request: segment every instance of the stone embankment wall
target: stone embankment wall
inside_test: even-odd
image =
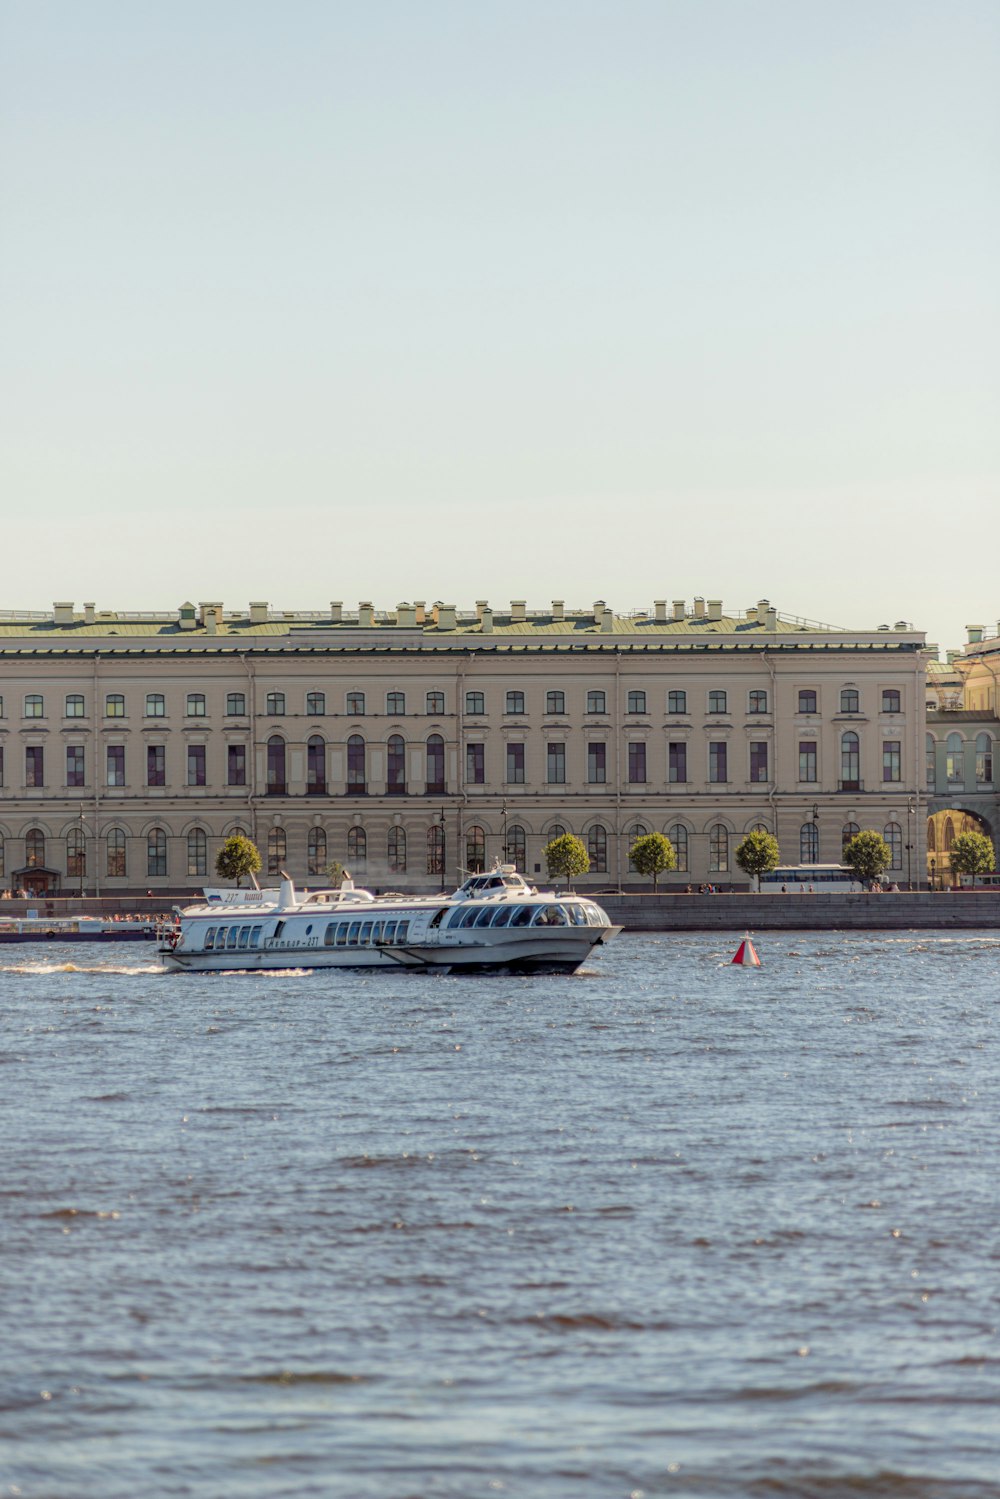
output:
[[[921,892],[886,894],[833,894],[745,895],[735,894],[667,896],[629,896],[603,895],[598,898],[612,921],[634,931],[726,930],[736,933],[746,930],[817,929],[1000,928],[1000,891],[974,892]]]

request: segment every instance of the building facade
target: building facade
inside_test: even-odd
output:
[[[981,626],[968,626],[968,642],[962,651],[948,651],[946,663],[931,662],[928,677],[927,721],[925,747],[925,786],[928,816],[926,830],[929,878],[938,887],[953,883],[949,852],[954,838],[967,831],[979,831],[991,838],[996,849],[1000,825],[1000,788],[995,767],[1000,728],[1000,624],[993,636]]]
[[[759,826],[777,835],[784,862],[838,862],[844,839],[863,826],[885,831],[899,883],[920,879],[923,870],[925,687],[923,636],[908,626],[849,632],[779,615],[766,599],[735,615],[699,598],[618,616],[600,600],[588,610],[530,609],[524,601],[462,613],[451,605],[402,604],[389,613],[334,604],[323,614],[274,612],[261,602],[234,613],[213,602],[163,615],[119,615],[58,603],[51,614],[0,616],[0,826],[4,885],[34,893],[189,892],[210,881],[217,846],[235,830],[258,843],[270,876],[285,868],[299,881],[319,884],[333,859],[375,888],[451,888],[463,872],[504,855],[530,875],[543,872],[542,848],[561,830],[579,834],[589,849],[592,869],[580,888],[605,889],[638,884],[628,850],[643,832],[664,831],[676,847],[678,868],[665,885],[745,883],[732,854],[746,832]]]

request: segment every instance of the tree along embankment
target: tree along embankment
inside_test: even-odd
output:
[[[941,892],[909,892],[874,894],[807,894],[625,895],[603,894],[596,897],[613,922],[633,931],[829,929],[1000,928],[1000,890]]]

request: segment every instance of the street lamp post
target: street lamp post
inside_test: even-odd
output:
[[[930,858],[931,880],[931,887],[932,891],[936,889],[936,859],[933,857]]]
[[[86,856],[86,820],[82,807],[79,815],[80,825],[80,851],[79,855],[80,861],[80,900],[84,900],[85,886]]]
[[[914,820],[916,809],[915,798],[910,796],[907,803],[907,841],[906,845],[907,859],[907,884],[909,892],[913,890],[912,873],[912,853],[914,845]]]
[[[440,841],[439,857],[441,882],[440,887],[441,893],[445,894],[446,864],[445,851],[446,845],[445,841],[446,835],[446,820],[445,811],[442,806],[439,817]]]
[[[812,810],[812,820],[814,831],[813,845],[814,855],[814,862],[819,863],[820,846],[819,845],[819,819],[820,815],[819,811],[818,804],[814,803]]]
[[[506,797],[502,802],[502,844],[501,863],[506,863],[508,860],[508,850],[507,846],[508,830],[507,820],[508,812],[508,807]]]

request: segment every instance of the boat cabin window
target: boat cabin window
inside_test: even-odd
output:
[[[408,921],[400,921],[398,924],[396,941],[400,944],[405,943],[407,939],[409,923]]]
[[[372,929],[372,924],[369,920],[361,925],[360,940],[360,945],[366,946],[370,944]]]
[[[544,925],[562,926],[568,924],[566,913],[559,905],[549,905],[538,909],[534,918],[533,925],[539,926]]]
[[[238,946],[240,950],[247,950],[251,930],[249,926],[245,926],[240,929]]]
[[[239,934],[239,928],[234,926],[229,929],[227,941],[227,950],[235,950],[237,946]]]
[[[486,906],[479,913],[475,923],[477,927],[489,926],[496,912],[494,907]]]
[[[534,908],[527,906],[521,906],[516,908],[510,919],[509,926],[514,927],[526,926],[530,924]]]
[[[347,945],[349,927],[349,923],[345,922],[337,923],[336,932],[336,946],[341,949]]]
[[[216,934],[215,949],[220,950],[224,948],[226,944],[227,931],[227,927],[219,927]]]
[[[326,925],[324,936],[324,946],[329,947],[333,946],[335,941],[335,935],[337,923],[331,922]]]
[[[586,912],[582,905],[575,903],[566,907],[571,923],[575,925],[579,925],[583,926],[587,925],[587,917]]]
[[[389,943],[395,942],[396,926],[395,921],[386,921],[384,928],[384,942]]]
[[[208,927],[205,933],[203,946],[205,950],[210,950],[213,946],[215,935],[216,927]]]
[[[382,939],[382,922],[378,921],[373,924],[371,934],[371,945],[376,946],[381,945]]]
[[[469,907],[463,906],[458,906],[452,913],[447,924],[451,929],[461,925],[463,916],[467,913]]]
[[[497,927],[501,927],[505,926],[509,923],[513,913],[516,908],[509,905],[505,905],[497,908],[493,925]]]
[[[350,923],[348,938],[348,946],[355,948],[358,944],[361,925],[360,921],[354,921]]]
[[[262,930],[262,926],[258,925],[251,928],[249,944],[251,948],[256,948],[259,943]]]
[[[477,917],[480,913],[481,908],[474,906],[470,906],[465,910],[461,924],[463,928],[469,927],[475,924]]]

